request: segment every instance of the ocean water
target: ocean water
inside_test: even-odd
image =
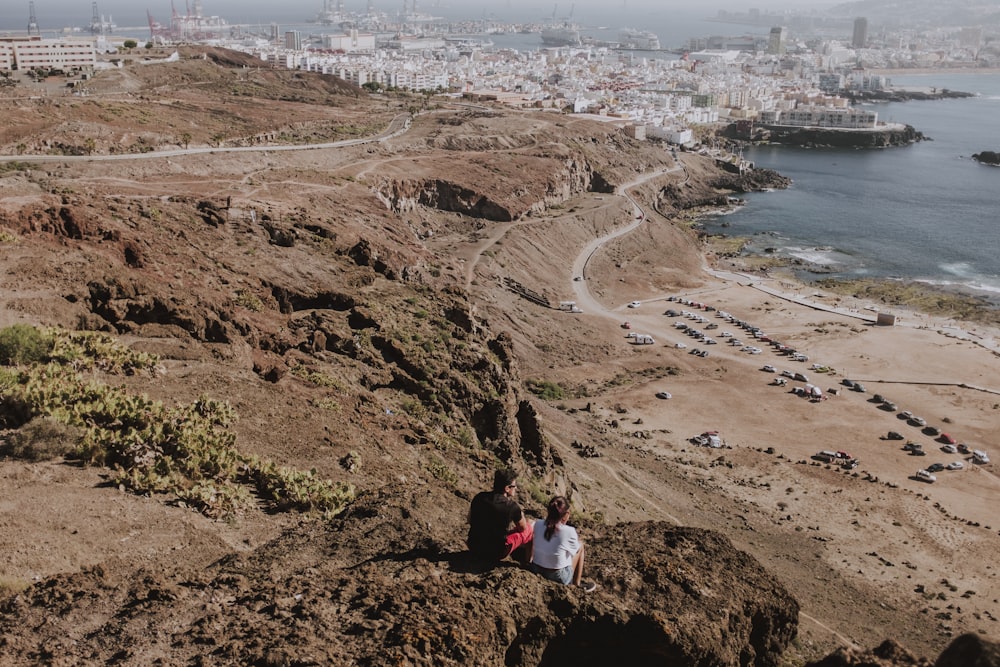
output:
[[[983,150],[1000,151],[1000,73],[893,76],[893,84],[910,87],[937,87],[978,93],[975,98],[874,105],[880,118],[910,124],[932,139],[905,147],[874,150],[805,149],[775,146],[755,147],[744,152],[757,166],[772,168],[794,180],[791,189],[747,195],[747,205],[732,214],[710,220],[705,226],[708,231],[752,238],[749,252],[770,251],[804,260],[819,271],[802,270],[801,277],[808,279],[816,276],[892,278],[969,289],[1000,303],[1000,169],[977,164],[969,156]]]

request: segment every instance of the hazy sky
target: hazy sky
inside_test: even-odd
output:
[[[622,14],[641,17],[643,12],[663,13],[673,11],[713,16],[721,8],[744,11],[750,8],[765,10],[827,7],[838,3],[818,0],[705,0],[695,5],[689,1],[673,0],[585,0],[555,2],[531,0],[417,0],[418,11],[459,19],[480,19],[485,13],[507,21],[539,21],[552,17],[554,10],[559,18],[565,18],[573,9],[573,19],[582,22],[606,22],[607,18]],[[221,15],[231,23],[269,21],[287,22],[302,21],[314,17],[323,5],[323,0],[202,0],[204,15]],[[92,0],[34,0],[36,17],[43,30],[54,30],[65,26],[89,24],[92,11]],[[146,9],[161,20],[169,19],[171,0],[97,0],[101,14],[112,16],[118,24],[145,23]],[[29,0],[0,0],[0,28],[11,30],[24,30],[28,23]],[[374,0],[374,6],[381,11],[395,12],[402,8],[403,0]],[[367,0],[343,0],[347,11],[362,11],[367,5]],[[185,13],[185,0],[174,0],[178,13]]]

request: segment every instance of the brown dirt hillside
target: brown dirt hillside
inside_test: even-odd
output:
[[[192,52],[176,63],[133,65],[95,77],[86,97],[51,100],[0,99],[5,120],[0,168],[0,327],[16,324],[104,332],[131,350],[160,356],[150,373],[73,363],[79,378],[176,409],[224,400],[235,415],[224,427],[237,473],[199,506],[192,479],[166,489],[142,485],[184,467],[159,441],[133,442],[116,469],[108,456],[81,456],[79,431],[54,429],[15,387],[25,367],[0,369],[0,662],[7,664],[453,664],[516,665],[609,664],[802,665],[840,648],[854,657],[890,638],[914,656],[931,659],[963,632],[996,637],[999,593],[993,562],[1000,528],[988,509],[996,491],[992,467],[972,467],[932,487],[906,478],[912,461],[877,438],[898,421],[852,394],[814,405],[767,384],[758,359],[717,344],[707,359],[677,349],[665,295],[684,293],[752,319],[799,346],[874,377],[889,364],[937,376],[969,367],[970,384],[989,385],[998,361],[973,343],[900,328],[897,339],[838,313],[819,311],[758,292],[743,278],[711,276],[691,217],[749,188],[783,184],[775,173],[736,178],[708,157],[633,140],[613,124],[552,113],[518,112],[408,97],[369,97],[325,77],[241,68],[225,54]],[[521,470],[521,503],[535,516],[555,492],[570,495],[598,591],[589,595],[552,585],[511,563],[485,573],[464,555],[465,512],[499,464]],[[980,442],[996,427],[995,396],[955,386],[899,383],[896,398]],[[329,483],[354,490],[343,513],[312,511],[286,488],[301,482],[313,494]],[[851,471],[809,462],[815,449],[862,449],[865,467]],[[283,489],[261,486],[263,459],[297,472]],[[710,428],[722,429],[730,448],[714,450],[693,446],[687,438]],[[621,323],[656,334],[655,346],[629,345]],[[372,141],[319,148],[304,145],[365,136]],[[213,512],[229,493],[245,502]],[[52,453],[30,461],[23,444]],[[583,307],[576,315],[557,308],[569,299]]]

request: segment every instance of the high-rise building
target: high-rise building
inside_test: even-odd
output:
[[[786,52],[787,28],[781,26],[771,27],[768,45],[768,53],[773,54],[782,55]]]
[[[298,31],[293,30],[291,31],[286,31],[284,35],[285,48],[291,50],[302,50],[302,34]]]
[[[857,17],[854,22],[852,40],[852,47],[856,49],[863,48],[866,46],[868,39],[868,20],[864,17]]]
[[[973,51],[978,51],[982,42],[983,30],[980,25],[975,27],[963,27],[960,32],[959,37],[959,42],[962,47],[969,49]]]

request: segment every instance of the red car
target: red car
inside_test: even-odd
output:
[[[954,445],[957,444],[956,439],[946,433],[941,433],[938,439],[942,443]]]

